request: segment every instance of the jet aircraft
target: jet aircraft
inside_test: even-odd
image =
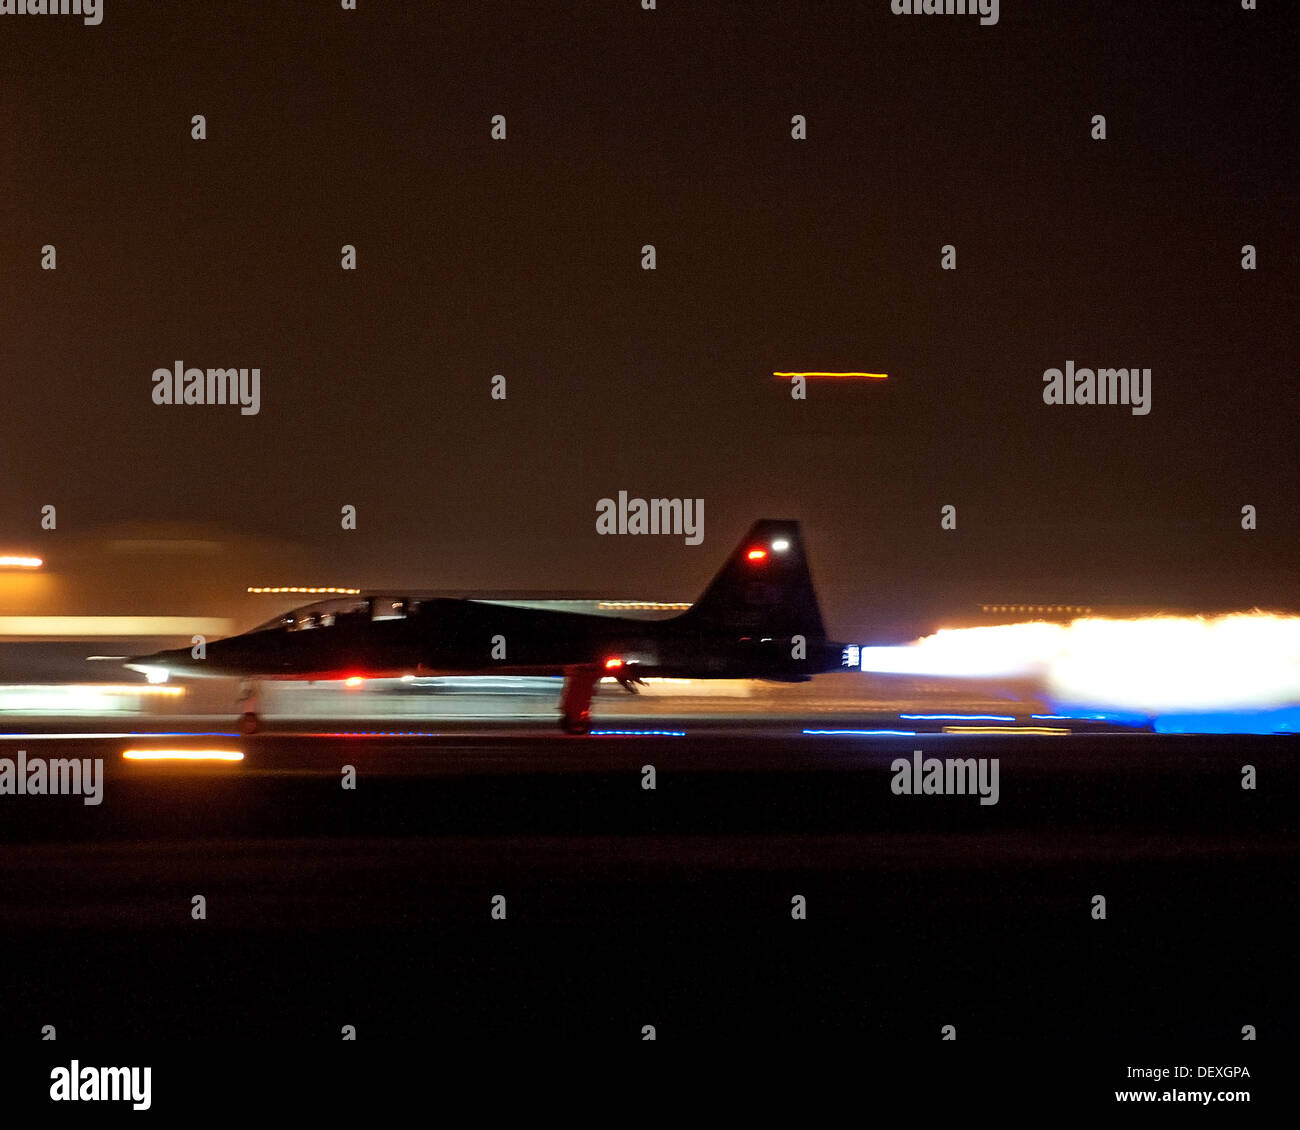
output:
[[[256,683],[261,680],[325,680],[450,675],[564,676],[559,723],[568,734],[589,733],[591,702],[599,679],[610,675],[632,694],[645,678],[742,679],[799,682],[845,665],[846,646],[827,640],[797,521],[764,519],[754,524],[692,607],[671,619],[655,620],[516,607],[481,599],[423,598],[417,593],[371,592],[304,605],[245,633],[207,643],[202,659],[186,648],[132,658],[126,665],[155,679],[171,677],[238,677],[245,684],[241,732],[258,732]]]

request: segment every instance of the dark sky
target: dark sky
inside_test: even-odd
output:
[[[689,599],[756,517],[802,518],[832,630],[863,634],[878,619],[989,598],[1300,608],[1297,360],[1297,26],[1290,5],[1003,2],[996,27],[965,16],[892,16],[888,1],[744,3],[614,0],[450,4],[268,0],[255,3],[107,1],[98,28],[71,17],[0,16],[0,380],[0,540],[40,548],[39,506],[58,504],[61,532],[124,520],[202,520],[315,545],[321,583],[576,589]],[[705,498],[705,542],[596,535],[595,501],[623,489],[633,495]],[[153,405],[151,372],[180,358],[189,365],[261,367],[262,411]],[[1153,411],[1042,404],[1042,372],[1065,364],[1151,367]],[[814,386],[796,403],[773,369],[886,370],[888,382]],[[958,531],[939,530],[942,504],[958,506]],[[339,269],[342,244],[356,244],[360,270]],[[358,531],[338,528],[342,504],[358,506]],[[1259,270],[1240,270],[1243,243],[1259,247]],[[492,374],[507,375],[508,401],[489,399]],[[641,244],[656,244],[658,270],[640,270]],[[1244,503],[1258,506],[1259,530],[1239,529]],[[958,271],[939,270],[944,243],[957,246]],[[507,115],[508,141],[489,138],[494,113]],[[1092,114],[1107,115],[1108,140],[1090,139]],[[807,115],[809,140],[790,139],[794,113]],[[57,245],[57,271],[39,269],[44,243]],[[196,113],[207,116],[208,140],[189,137]]]

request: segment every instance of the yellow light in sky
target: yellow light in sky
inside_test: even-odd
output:
[[[876,373],[853,371],[775,371],[773,376],[779,378],[803,377],[810,378],[874,379],[879,380],[887,379],[888,375],[884,373]]]

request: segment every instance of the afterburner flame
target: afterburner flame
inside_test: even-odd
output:
[[[903,647],[863,647],[861,663],[863,671],[958,677],[1038,679],[1053,700],[1084,706],[1111,707],[1156,713],[1172,710],[1258,710],[1300,703],[1300,617],[1254,612],[1208,617],[1083,618],[1067,624],[1040,622],[944,630]]]

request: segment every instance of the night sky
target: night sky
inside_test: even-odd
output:
[[[581,590],[689,600],[757,517],[802,519],[831,634],[865,639],[880,620],[989,598],[1300,609],[1297,386],[1297,12],[1280,0],[1151,5],[1003,0],[996,27],[969,16],[893,16],[888,3],[662,1],[649,13],[635,0],[439,3],[315,0],[242,3],[106,0],[98,28],[72,17],[0,16],[0,380],[0,541],[39,550],[92,525],[141,520],[195,521],[306,543],[319,555],[318,583]],[[262,411],[153,405],[151,373],[178,360],[197,367],[260,367]],[[1044,405],[1042,373],[1065,364],[1152,368],[1152,409]],[[617,494],[705,499],[705,538],[597,536],[595,502]],[[799,403],[773,370],[882,370],[888,382],[814,383]],[[59,506],[59,531],[39,531],[43,504]],[[958,506],[958,530],[940,530],[941,505]],[[340,530],[341,505],[358,507],[358,530]],[[358,270],[339,269],[343,244],[357,246]],[[791,115],[806,115],[808,140],[791,140]],[[942,245],[956,245],[958,270],[940,270]],[[491,115],[507,116],[508,140],[490,138]],[[1258,507],[1258,530],[1241,530],[1242,505]],[[206,115],[207,140],[191,140],[191,115]],[[489,398],[495,373],[508,378],[508,400]],[[1092,114],[1107,116],[1107,140],[1090,138]],[[1240,269],[1245,243],[1258,247],[1258,270]],[[644,243],[656,245],[657,270],[640,269]],[[45,243],[57,246],[57,270],[40,269]]]

